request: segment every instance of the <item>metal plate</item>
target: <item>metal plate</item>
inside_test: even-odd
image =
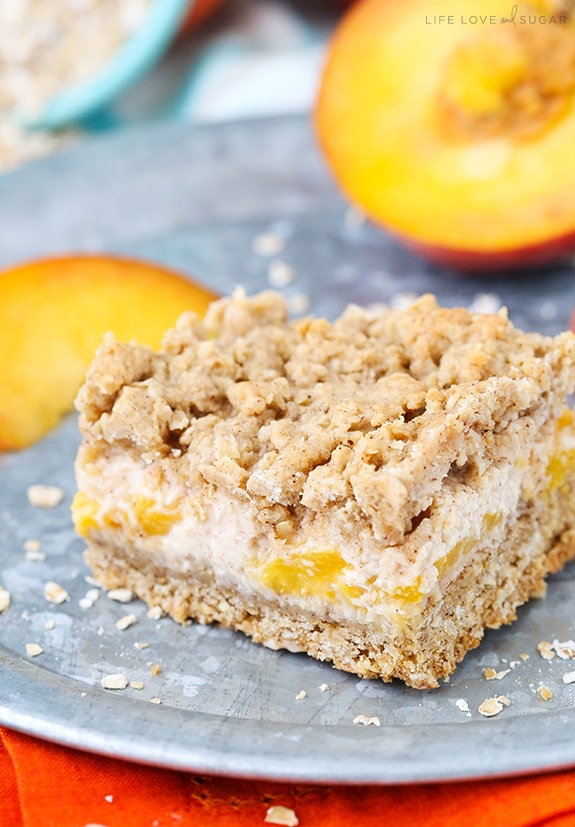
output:
[[[361,680],[299,655],[266,650],[237,633],[194,625],[180,627],[167,618],[151,621],[143,604],[120,605],[102,595],[92,608],[83,609],[79,602],[89,588],[81,541],[75,536],[68,513],[74,485],[72,464],[79,439],[73,415],[46,439],[27,451],[0,457],[0,581],[12,594],[12,607],[0,616],[0,723],[38,736],[85,749],[162,766],[251,777],[356,783],[429,781],[509,775],[575,764],[575,685],[563,684],[562,675],[574,668],[573,661],[544,661],[535,648],[540,641],[573,638],[575,565],[551,580],[548,597],[525,606],[513,626],[488,634],[479,649],[469,654],[449,683],[431,693]],[[48,253],[103,250],[139,255],[179,267],[225,293],[241,282],[252,292],[267,286],[267,260],[252,251],[255,235],[272,229],[287,240],[280,258],[294,266],[298,278],[285,291],[309,295],[312,312],[334,316],[348,302],[388,301],[402,291],[433,291],[448,305],[473,303],[479,293],[496,293],[521,327],[553,333],[566,326],[575,298],[575,280],[570,262],[552,269],[488,279],[457,274],[420,262],[371,225],[350,221],[346,206],[329,181],[305,119],[287,118],[194,129],[184,125],[163,125],[98,140],[0,179],[1,266]],[[60,485],[67,494],[63,503],[50,511],[30,507],[26,487],[40,482]],[[101,676],[118,671],[146,685],[143,690],[106,691],[100,687]],[[482,718],[476,708],[485,698],[505,694],[512,703],[493,719]],[[71,600],[57,607],[45,601],[42,586],[51,579],[68,589]],[[23,547],[28,539],[41,540],[44,562],[26,560]],[[121,633],[114,623],[129,610],[139,621]],[[500,681],[486,682],[483,669],[510,670]],[[380,727],[352,724],[357,715],[377,716]],[[44,652],[34,659],[26,656],[26,643],[40,643]],[[554,695],[545,702],[536,691],[544,683]],[[161,663],[160,675],[149,674],[153,663]],[[469,713],[458,708],[460,698],[469,704]]]

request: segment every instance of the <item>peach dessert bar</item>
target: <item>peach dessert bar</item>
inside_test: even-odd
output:
[[[311,318],[288,321],[284,299],[270,290],[250,298],[240,291],[211,305],[203,322],[189,312],[166,335],[159,353],[134,343],[121,345],[110,333],[99,349],[77,398],[83,440],[76,463],[78,489],[73,506],[76,529],[87,540],[87,561],[99,581],[108,588],[125,587],[179,621],[213,622],[244,632],[265,646],[303,652],[358,675],[389,680],[396,676],[415,688],[435,688],[489,629],[513,621],[518,605],[545,592],[545,576],[575,556],[575,427],[565,399],[575,386],[575,335],[566,332],[552,338],[515,329],[504,312],[479,316],[462,309],[441,309],[432,296],[424,296],[406,310],[349,306],[335,322]]]

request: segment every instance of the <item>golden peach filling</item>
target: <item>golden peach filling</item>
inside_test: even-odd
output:
[[[387,595],[399,603],[408,604],[416,604],[422,599],[423,593],[421,590],[421,577],[418,576],[412,585],[399,587]]]
[[[93,530],[99,527],[99,518],[100,507],[97,501],[88,497],[85,493],[78,491],[74,496],[71,507],[72,519],[77,533],[84,538],[88,538]]]
[[[321,551],[305,551],[295,552],[288,558],[276,558],[268,562],[257,571],[257,578],[261,584],[271,589],[278,594],[285,594],[309,597],[318,597],[331,602],[335,601],[337,596],[350,600],[361,596],[364,590],[357,586],[351,586],[345,582],[344,575],[353,569],[335,548]]]
[[[489,27],[459,44],[447,63],[439,98],[441,120],[451,137],[466,140],[488,139],[503,136],[519,139],[529,139],[540,133],[568,111],[575,92],[575,27],[564,11],[561,22],[543,24],[535,21],[542,15],[551,18],[553,10],[549,2],[540,0],[522,7],[520,16],[530,22],[503,23]]]
[[[467,537],[460,540],[451,548],[447,554],[440,558],[435,562],[435,566],[440,577],[451,568],[458,564],[466,557],[471,554],[478,545],[485,545],[486,536],[490,534],[502,521],[503,518],[501,514],[494,512],[490,512],[484,515],[482,522],[482,529],[479,537]]]
[[[567,477],[575,471],[575,449],[569,449],[551,456],[547,466],[546,472],[549,479],[549,490],[553,491],[560,488],[565,484]]]
[[[153,536],[161,536],[167,534],[175,522],[181,519],[182,514],[178,504],[173,504],[168,508],[160,509],[152,498],[141,496],[134,496],[129,502],[126,508],[105,508],[96,500],[79,491],[75,495],[72,505],[72,516],[75,527],[79,535],[88,538],[93,531],[105,528],[118,528],[129,525],[134,525],[148,535]]]
[[[572,474],[575,470],[575,449],[569,448],[554,453],[550,458],[547,465],[546,472],[549,482],[549,492],[552,492],[564,486],[568,476]],[[556,424],[556,430],[558,435],[567,428],[572,428],[575,419],[575,415],[571,409],[566,408],[559,417]]]

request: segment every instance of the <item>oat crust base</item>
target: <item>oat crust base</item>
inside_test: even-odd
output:
[[[417,689],[436,688],[439,680],[451,674],[468,651],[479,646],[486,628],[495,629],[516,619],[518,607],[533,597],[543,597],[546,591],[545,576],[560,570],[575,554],[575,530],[566,531],[549,545],[542,545],[535,554],[529,539],[535,528],[532,518],[526,517],[516,523],[505,547],[506,565],[494,565],[493,557],[501,557],[501,549],[484,549],[478,552],[442,595],[437,592],[427,603],[424,620],[418,629],[408,627],[402,636],[396,628],[367,629],[363,624],[344,624],[298,611],[278,601],[264,601],[259,595],[247,600],[234,589],[215,586],[209,572],[199,572],[196,577],[175,575],[155,563],[152,557],[139,552],[128,559],[124,549],[94,542],[86,551],[86,560],[98,580],[107,588],[128,587],[150,606],[159,606],[177,622],[186,622],[191,618],[205,624],[214,623],[243,632],[269,648],[303,652],[322,661],[331,661],[336,668],[368,678],[378,678],[388,682],[395,676]],[[461,608],[458,618],[453,617],[454,606]]]

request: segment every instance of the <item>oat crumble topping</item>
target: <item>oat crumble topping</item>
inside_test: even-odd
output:
[[[287,322],[286,301],[270,290],[249,299],[239,290],[233,297],[212,304],[203,323],[186,313],[164,339],[164,349],[158,355],[144,346],[120,344],[109,335],[100,348],[77,399],[82,430],[140,458],[149,454],[166,478],[202,479],[237,497],[245,492],[260,512],[259,520],[279,525],[287,534],[299,508],[336,515],[346,502],[345,521],[361,521],[381,542],[398,543],[412,529],[412,521],[429,506],[450,467],[457,468],[458,456],[477,453],[472,434],[466,436],[465,425],[472,416],[477,428],[493,428],[493,418],[500,418],[499,429],[514,419],[517,407],[535,403],[555,370],[557,391],[570,389],[572,367],[558,368],[556,360],[575,361],[575,341],[569,333],[554,340],[516,330],[504,315],[471,315],[465,310],[440,309],[432,296],[422,297],[406,311],[377,312],[351,305],[334,323],[308,318]],[[170,455],[176,445],[183,453],[177,460]]]

